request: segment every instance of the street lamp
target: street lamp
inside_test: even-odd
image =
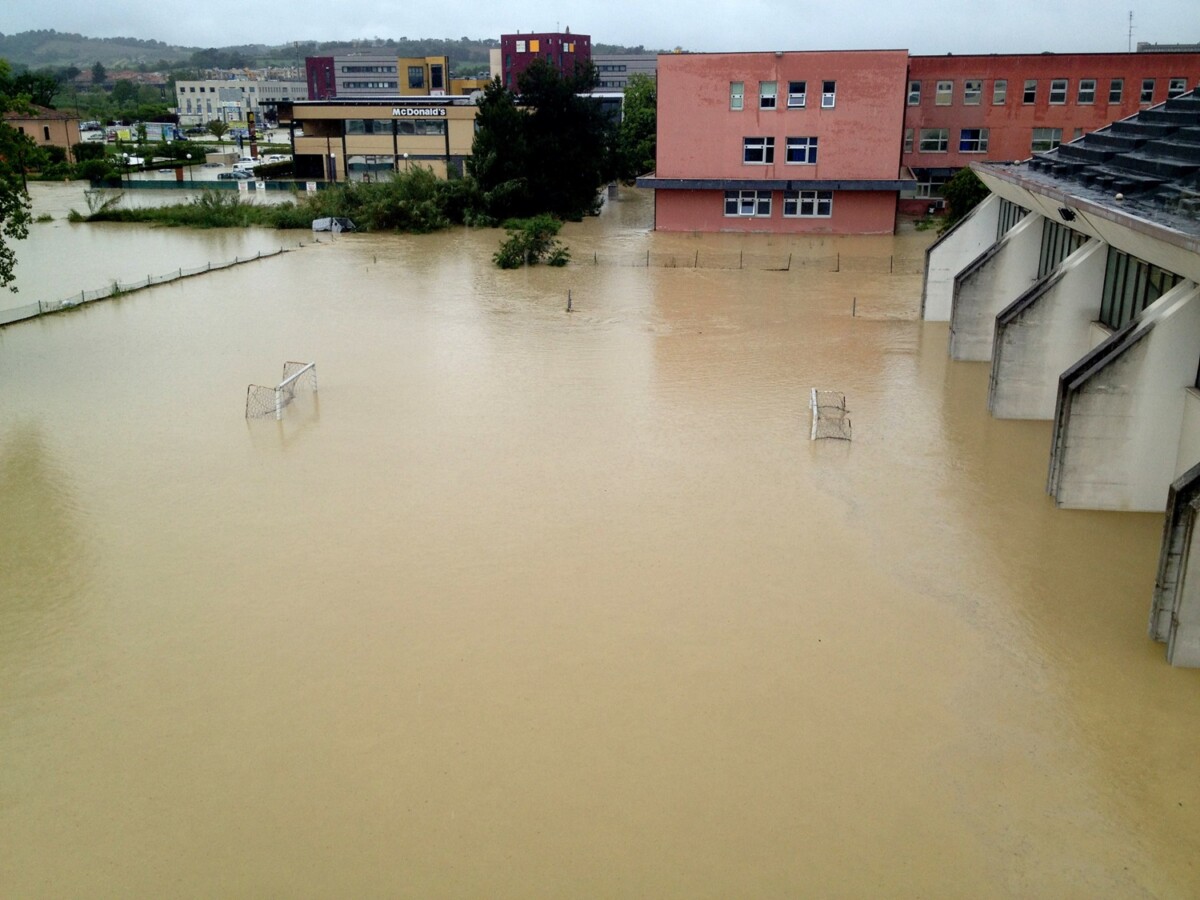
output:
[[[409,169],[409,152],[404,152],[403,156],[405,163],[405,173],[407,176]]]
[[[329,155],[330,157],[330,178],[331,182],[336,183],[337,179],[336,162],[336,153],[331,152]]]
[[[192,155],[189,151],[186,155],[188,170],[188,174],[189,182],[193,180],[192,161]]]

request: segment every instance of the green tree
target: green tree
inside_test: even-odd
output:
[[[92,66],[91,73],[93,85],[101,85],[105,83],[107,78],[107,73],[103,64],[98,61]]]
[[[112,100],[120,109],[132,105],[136,97],[136,89],[132,82],[125,80],[118,80],[113,86],[111,93]]]
[[[653,171],[656,165],[656,81],[645,73],[635,73],[629,79],[624,98],[622,120],[618,130],[616,148],[617,159],[616,164],[618,176],[627,183],[632,183],[638,176]]]
[[[220,142],[229,129],[228,124],[222,120],[217,119],[209,122],[207,127],[209,132]]]
[[[941,230],[946,230],[968,215],[971,211],[989,195],[990,191],[970,168],[962,168],[943,185],[942,195],[949,207],[949,212]]]
[[[487,85],[479,102],[472,153],[467,162],[467,170],[482,192],[485,211],[498,220],[526,213],[529,199],[526,175],[529,157],[525,137],[525,113],[517,107],[514,96],[496,77]]]
[[[25,161],[36,148],[29,138],[12,127],[0,121],[0,288],[8,287],[15,292],[17,288],[11,284],[15,277],[16,254],[10,242],[25,239],[31,216],[29,199],[25,185]],[[7,90],[11,84],[10,71],[6,60],[0,60],[0,86]],[[8,94],[0,93],[0,115],[14,106],[14,101]]]

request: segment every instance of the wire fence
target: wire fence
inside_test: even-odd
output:
[[[280,255],[304,247],[305,243],[301,242],[296,247],[286,248],[281,246],[278,250],[257,252],[254,256],[239,257],[223,262],[211,262],[192,268],[181,268],[162,275],[147,275],[144,279],[128,282],[117,280],[106,286],[93,290],[84,290],[60,300],[40,301],[13,308],[0,310],[0,326],[76,308],[87,303],[125,295],[154,286]]]
[[[736,251],[696,251],[690,253],[645,251],[634,254],[625,254],[593,252],[590,261],[586,256],[573,258],[573,263],[585,265],[652,268],[681,268],[773,271],[846,272],[905,275],[921,275],[924,270],[924,256],[857,256],[838,253],[824,256],[814,256],[791,253],[765,254]]]

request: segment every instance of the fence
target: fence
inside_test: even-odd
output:
[[[202,266],[187,269],[181,268],[167,274],[155,276],[149,275],[144,279],[131,282],[114,281],[111,285],[91,291],[84,290],[61,300],[41,301],[14,308],[0,310],[0,326],[78,307],[86,303],[124,295],[146,288],[279,255],[303,247],[305,243],[300,243],[294,248],[285,248],[281,246],[278,250],[265,252],[261,251],[247,258],[236,257],[230,261],[218,263],[208,263]]]
[[[896,256],[856,256],[837,253],[825,256],[812,256],[793,253],[763,254],[734,251],[696,251],[690,252],[660,252],[646,251],[635,254],[614,254],[594,252],[590,261],[585,257],[573,257],[574,263],[623,267],[663,268],[726,269],[733,270],[851,272],[904,275],[921,275],[924,270],[924,257]]]

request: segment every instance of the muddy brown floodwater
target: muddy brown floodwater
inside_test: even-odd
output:
[[[925,234],[833,240],[651,234],[652,197],[629,189],[598,218],[564,228],[575,264],[502,273],[490,263],[497,232],[459,229],[429,236],[345,235],[302,250],[0,329],[0,893],[14,897],[1197,897],[1200,889],[1200,672],[1171,668],[1145,633],[1162,516],[1058,511],[1044,493],[1050,424],[991,420],[986,411],[987,366],[948,362],[946,326],[917,322]],[[212,234],[65,224],[40,223],[19,257],[78,274],[23,269],[21,303],[46,279],[75,290],[192,264],[181,260],[282,243],[274,232]],[[276,381],[284,360],[317,361],[320,394],[299,396],[280,421],[243,419],[246,385]],[[854,442],[809,441],[810,387],[846,392]],[[40,187],[38,203],[59,210],[72,198]],[[763,259],[791,257],[789,271],[765,271]]]

